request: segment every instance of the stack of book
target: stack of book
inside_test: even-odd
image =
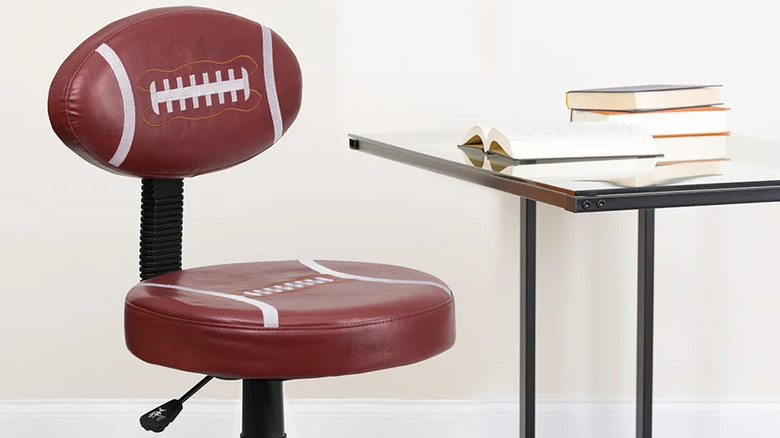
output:
[[[723,162],[727,161],[728,119],[729,109],[722,106],[720,85],[648,85],[571,91],[566,94],[567,107],[571,109],[571,122],[600,121],[609,121],[643,127],[653,136],[663,157],[658,160],[658,173],[673,174],[672,169],[688,169],[681,174],[711,174],[718,173]]]

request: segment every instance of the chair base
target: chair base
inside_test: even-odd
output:
[[[285,438],[283,407],[283,394],[282,381],[276,380],[263,380],[245,379],[242,383],[243,387],[242,408],[242,429],[241,438]]]

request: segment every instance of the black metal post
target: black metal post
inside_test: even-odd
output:
[[[535,309],[536,265],[536,201],[521,198],[521,238],[522,242],[520,258],[521,268],[521,285],[520,289],[521,321],[520,352],[521,356],[520,369],[520,438],[533,438],[535,434]]]
[[[282,381],[274,380],[259,380],[243,379],[242,426],[241,438],[285,438],[283,407],[283,394]]]
[[[654,261],[654,209],[640,209],[639,213],[638,234],[638,303],[637,317],[638,325],[637,350],[637,395],[636,418],[636,438],[650,438],[652,434],[652,412],[653,343]]]
[[[154,277],[169,272],[181,269],[182,257],[183,209],[183,179],[142,179],[142,188],[140,248],[140,272],[142,280]]]

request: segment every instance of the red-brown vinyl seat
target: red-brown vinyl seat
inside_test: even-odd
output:
[[[417,362],[445,351],[453,344],[455,337],[453,296],[445,284],[435,277],[409,268],[377,264],[336,261],[293,260],[211,266],[172,272],[141,282],[129,292],[125,307],[126,342],[131,352],[144,361],[172,368],[217,376],[243,378],[286,379],[344,375],[383,369]]]

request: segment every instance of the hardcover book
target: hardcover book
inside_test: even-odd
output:
[[[566,102],[568,108],[582,110],[645,111],[718,105],[721,103],[721,85],[643,85],[637,86],[618,87],[580,90],[566,92]]]
[[[655,138],[669,136],[719,134],[725,134],[729,133],[728,118],[729,108],[709,106],[658,111],[634,112],[606,111],[597,110],[595,111],[571,110],[571,121],[610,121],[618,123],[638,125],[650,132]]]
[[[663,158],[659,159],[659,164],[664,162],[700,160],[726,158],[728,150],[728,143],[730,136],[726,135],[703,135],[699,136],[664,137],[655,139]]]
[[[680,182],[693,178],[720,174],[729,161],[728,159],[712,159],[710,160],[702,160],[660,163],[650,171],[637,173],[637,174],[620,178],[605,179],[604,181],[623,187],[641,187],[645,186],[667,184],[675,182]]]

